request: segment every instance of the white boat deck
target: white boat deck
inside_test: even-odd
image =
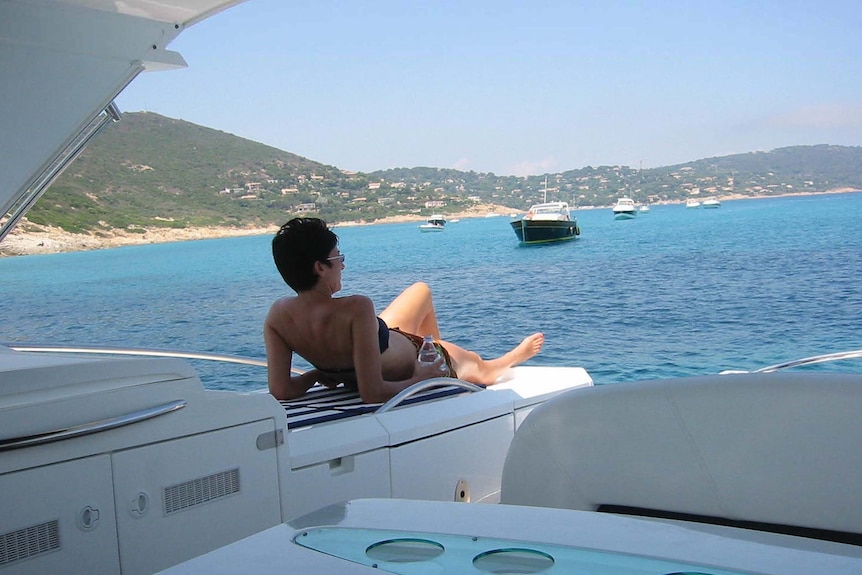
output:
[[[467,505],[452,502],[397,499],[362,499],[329,506],[165,571],[171,575],[232,573],[244,570],[261,574],[280,573],[288,565],[297,571],[320,574],[399,573],[700,573],[712,575],[805,575],[824,572],[862,573],[862,550],[857,500],[860,376],[854,374],[778,373],[705,376],[574,389],[538,406],[519,429],[505,459],[500,505]]]
[[[509,372],[509,379],[487,389],[464,393],[461,381],[440,378],[445,387],[423,390],[398,404],[363,405],[354,392],[324,390],[311,393],[299,401],[281,403],[265,392],[243,393],[205,390],[193,369],[181,359],[82,358],[70,355],[16,352],[0,347],[0,417],[4,423],[0,438],[0,492],[17,494],[15,500],[4,503],[0,521],[0,541],[16,541],[7,560],[43,572],[62,572],[69,563],[93,573],[151,573],[320,508],[347,499],[372,497],[499,502],[503,462],[516,429],[535,405],[569,388],[593,384],[584,369],[518,366]],[[53,533],[56,546],[42,546],[40,533]]]
[[[862,549],[855,546],[721,527],[712,527],[681,522],[656,521],[591,512],[503,505],[482,506],[454,503],[389,500],[358,500],[330,507],[166,570],[164,575],[279,574],[286,572],[342,575],[384,573],[655,573],[698,573],[714,575],[810,575],[814,573],[862,573]]]

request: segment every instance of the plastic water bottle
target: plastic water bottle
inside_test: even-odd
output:
[[[423,337],[423,342],[419,350],[418,359],[420,363],[432,363],[436,361],[439,356],[438,351],[433,341],[433,336],[427,335]]]

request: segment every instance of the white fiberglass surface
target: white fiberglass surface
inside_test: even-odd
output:
[[[385,572],[403,575],[415,575],[435,573],[494,573],[498,574],[517,573],[521,574],[538,573],[589,573],[593,575],[660,575],[664,574],[741,575],[747,572],[731,570],[635,555],[498,538],[438,533],[328,527],[303,530],[293,540],[297,545]]]

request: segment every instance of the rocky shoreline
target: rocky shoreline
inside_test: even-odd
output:
[[[25,221],[10,233],[0,244],[0,257],[9,256],[57,253],[103,249],[123,246],[230,237],[274,234],[278,226],[241,228],[227,227],[163,228],[158,227],[146,228],[132,232],[116,228],[106,232],[77,234],[69,233],[60,228],[30,224]],[[483,205],[462,213],[448,215],[448,219],[484,217],[488,215],[507,215],[517,211],[512,208],[496,205]],[[357,221],[336,223],[333,227],[424,221],[425,216],[395,216],[369,222]],[[718,197],[721,200],[754,199],[781,197],[777,195],[752,197],[735,194]],[[851,189],[838,189],[819,193],[785,194],[781,196],[834,194],[859,191]]]

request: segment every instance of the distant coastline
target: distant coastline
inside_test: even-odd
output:
[[[107,232],[74,234],[56,227],[28,224],[26,230],[19,225],[0,244],[0,257],[86,251],[133,245],[140,245],[206,239],[274,234],[278,230],[278,226],[257,227],[201,227],[173,228],[151,227],[142,231],[131,232],[121,229],[114,229]],[[482,205],[465,212],[447,215],[448,219],[485,217],[490,214],[507,215],[513,212],[512,208],[496,205]],[[372,221],[346,221],[333,223],[332,228],[352,226],[425,221],[426,216],[416,215],[388,217]]]
[[[12,231],[0,244],[0,257],[96,250],[129,245],[140,245],[206,239],[274,234],[278,226],[238,228],[234,227],[145,228],[143,232],[134,233],[119,229],[113,230],[109,233],[91,234],[73,234],[59,228],[31,225],[26,231],[20,227]],[[843,188],[823,192],[750,196],[739,194],[717,196],[722,201],[760,199],[795,196],[808,196],[860,192],[850,188]],[[490,215],[509,215],[517,209],[496,205],[483,205],[462,213],[450,214],[448,218],[475,218]],[[358,221],[336,222],[333,227],[386,224],[424,221],[425,215],[394,216],[376,220],[372,222]],[[596,206],[582,209],[602,209],[611,206]],[[680,204],[685,202],[673,201],[665,204]]]

